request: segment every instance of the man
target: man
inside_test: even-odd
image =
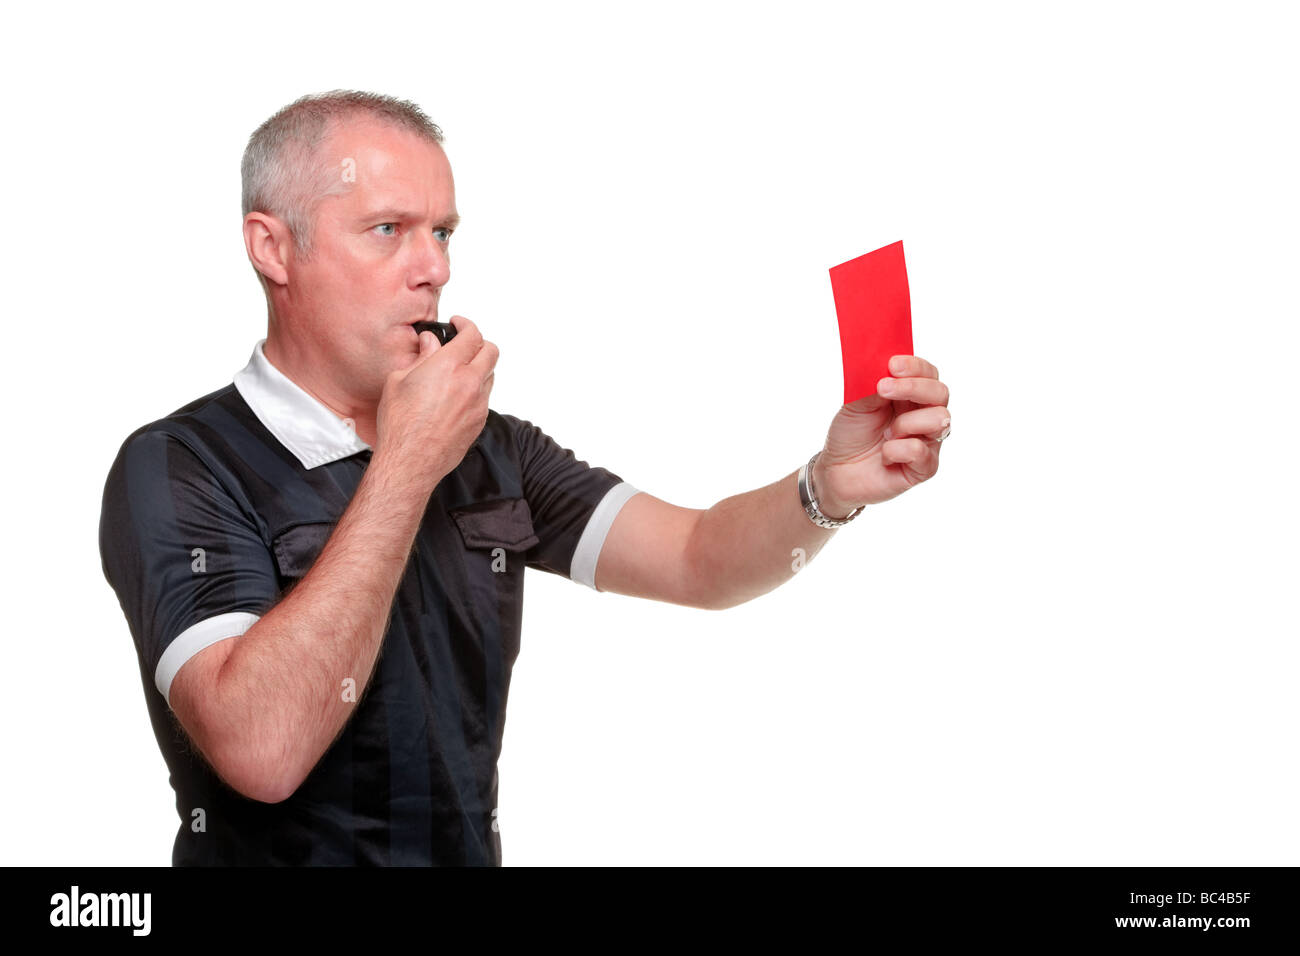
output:
[[[130,624],[155,734],[170,770],[180,818],[173,864],[500,864],[496,779],[510,674],[519,649],[524,567],[541,568],[601,590],[714,610],[763,595],[795,574],[795,548],[811,559],[843,520],[934,475],[948,425],[947,392],[933,365],[916,356],[895,356],[880,394],[841,407],[812,465],[704,511],[673,506],[576,457],[530,422],[488,408],[498,350],[466,317],[451,318],[458,334],[444,345],[412,324],[436,319],[458,213],[441,131],[412,103],[373,94],[338,91],[298,100],[269,119],[252,135],[243,162],[244,241],[268,301],[268,331],[235,381],[128,436],[107,478],[100,531],[104,569]]]

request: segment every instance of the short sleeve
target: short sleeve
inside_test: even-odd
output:
[[[168,704],[171,681],[187,659],[214,642],[243,633],[279,599],[279,586],[272,556],[254,521],[185,442],[165,431],[140,431],[124,442],[106,480],[99,529],[101,558],[105,576],[117,595],[143,666]]]
[[[521,466],[523,488],[539,543],[528,551],[527,566],[558,574],[594,589],[596,564],[606,536],[623,504],[639,490],[613,472],[578,459],[573,451],[563,447],[533,423],[510,415],[502,415],[512,428]]]

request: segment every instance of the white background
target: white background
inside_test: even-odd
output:
[[[820,447],[843,391],[828,267],[902,238],[912,289],[914,344],[950,387],[953,428],[936,478],[860,516],[786,586],[730,612],[707,612],[602,593],[532,570],[501,764],[500,813],[505,864],[876,864],[1293,865],[1298,862],[1296,708],[1294,371],[1297,342],[1296,28],[1286,7],[1260,4],[665,4],[421,4],[334,4],[52,8],[9,14],[3,42],[5,241],[5,614],[3,863],[168,865],[178,817],[147,715],[128,626],[101,570],[96,532],[104,477],[128,432],[228,382],[265,331],[264,304],[239,236],[239,159],[251,130],[298,95],[344,86],[415,99],[445,131],[462,215],[442,315],[468,314],[501,349],[491,407],[532,420],[579,456],[670,502],[699,509],[788,475]]]

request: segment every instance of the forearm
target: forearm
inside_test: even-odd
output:
[[[787,581],[815,556],[836,531],[816,526],[803,510],[798,489],[798,470],[769,485],[719,502],[701,515],[691,538],[689,554],[694,576],[702,590],[700,605],[716,610],[736,606],[770,591]],[[847,507],[841,512],[823,502],[823,511],[837,518],[848,513]]]
[[[208,728],[210,739],[220,741],[226,765],[240,767],[240,777],[257,780],[273,797],[287,797],[306,776],[345,725],[370,678],[387,625],[392,604],[433,485],[410,477],[404,469],[376,452],[351,501],[311,569],[295,587],[236,642],[217,677],[213,698],[203,710],[220,725]],[[344,694],[350,677],[353,693]]]

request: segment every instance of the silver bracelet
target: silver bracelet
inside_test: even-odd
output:
[[[824,528],[838,528],[848,523],[858,516],[864,509],[866,505],[861,505],[843,519],[834,519],[822,514],[813,490],[811,477],[814,463],[820,452],[818,452],[800,469],[798,485],[801,501],[805,512],[813,523]]]

